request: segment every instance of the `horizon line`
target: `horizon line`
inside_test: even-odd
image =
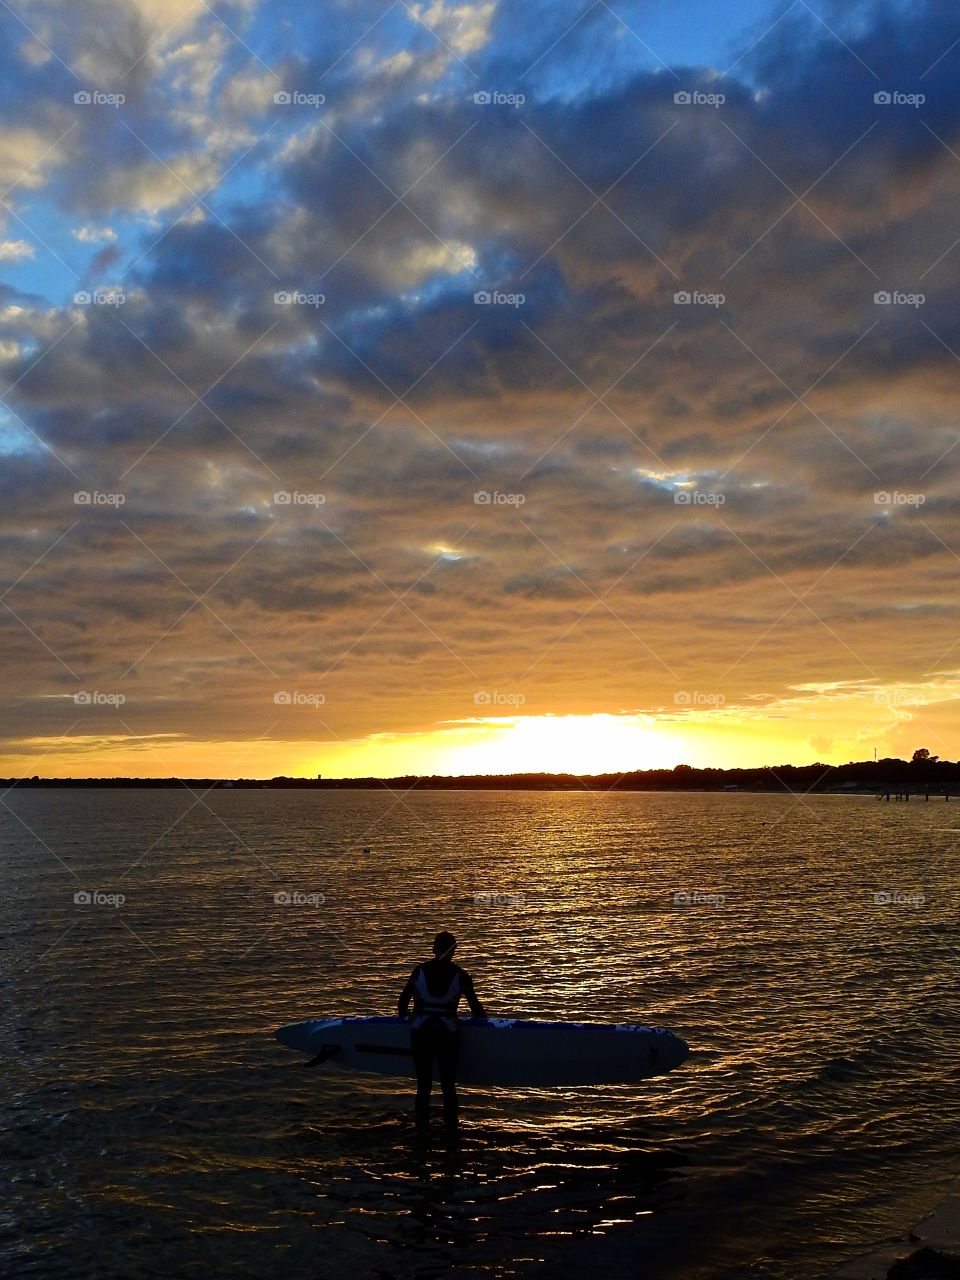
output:
[[[799,771],[824,770],[821,782],[833,773],[855,769],[879,770],[884,766],[901,766],[909,769],[926,766],[960,767],[960,762],[937,759],[914,761],[898,757],[885,757],[878,760],[849,761],[843,764],[816,762],[805,764],[781,763],[774,765],[734,766],[695,766],[683,764],[643,769],[616,770],[594,773],[577,773],[566,771],[530,770],[508,773],[358,775],[350,777],[326,777],[322,775],[223,776],[209,775],[89,775],[84,777],[28,775],[0,779],[5,785],[104,784],[168,783],[255,784],[287,783],[299,786],[334,787],[338,785],[383,784],[394,782],[411,784],[435,782],[450,783],[459,781],[477,783],[518,780],[567,780],[582,783],[597,779],[622,781],[656,776],[665,778],[673,775],[721,777],[731,775],[776,775],[777,771]]]

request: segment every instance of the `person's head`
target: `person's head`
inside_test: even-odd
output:
[[[433,951],[435,958],[451,960],[458,944],[453,934],[447,931],[442,931],[436,935],[433,945]]]

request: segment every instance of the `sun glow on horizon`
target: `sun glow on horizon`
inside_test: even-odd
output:
[[[447,773],[500,774],[529,772],[591,774],[661,767],[678,763],[688,745],[681,734],[672,733],[647,717],[599,713],[584,715],[541,715],[479,718],[460,727],[466,741],[450,744]]]
[[[687,764],[694,767],[754,767],[812,763],[839,764],[880,754],[907,757],[922,739],[937,755],[950,758],[945,735],[951,731],[960,699],[960,672],[944,672],[921,685],[880,687],[861,681],[794,685],[789,695],[765,703],[728,705],[689,693],[674,706],[648,711],[532,713],[511,706],[508,714],[478,714],[411,727],[340,736],[335,725],[318,725],[309,711],[297,711],[296,732],[289,736],[246,739],[202,737],[161,731],[137,735],[104,731],[18,739],[0,757],[0,776],[84,778],[252,778],[385,778],[410,776],[532,773],[615,774]],[[508,710],[483,703],[476,712]]]

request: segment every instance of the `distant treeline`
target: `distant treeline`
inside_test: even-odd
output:
[[[686,766],[584,776],[570,774],[526,773],[505,775],[431,776],[343,779],[276,777],[271,779],[165,778],[111,778],[65,779],[35,777],[0,781],[4,787],[109,787],[209,789],[213,787],[295,789],[501,790],[570,791],[721,791],[725,789],[795,793],[844,791],[960,793],[960,762],[942,761],[920,749],[911,761],[893,758],[834,766],[823,764],[723,769]]]

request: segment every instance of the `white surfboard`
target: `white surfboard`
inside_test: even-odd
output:
[[[665,1028],[629,1025],[528,1021],[503,1019],[461,1021],[458,1083],[481,1085],[548,1086],[633,1083],[680,1067],[689,1052],[686,1042]],[[309,1020],[283,1027],[276,1031],[276,1038],[290,1048],[312,1055],[324,1054],[329,1065],[348,1070],[409,1077],[415,1075],[410,1045],[410,1023],[395,1017],[342,1018]]]

